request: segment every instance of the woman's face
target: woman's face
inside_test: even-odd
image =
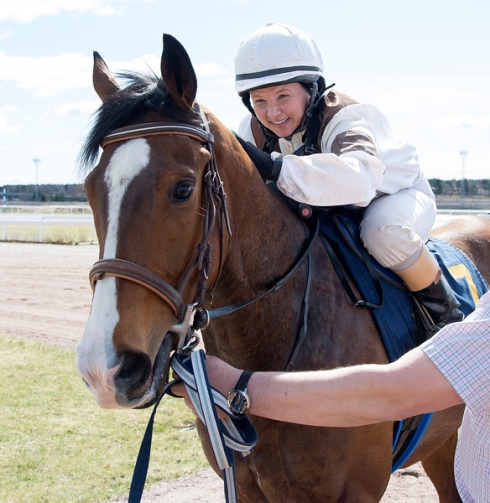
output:
[[[258,119],[264,126],[272,131],[279,137],[285,138],[291,136],[301,123],[310,98],[308,91],[299,83],[294,83],[286,84],[254,90],[250,93],[252,105]]]

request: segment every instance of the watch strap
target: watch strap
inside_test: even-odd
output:
[[[241,375],[236,384],[233,391],[245,391],[247,385],[250,378],[254,372],[255,371],[248,370],[244,370]]]
[[[251,405],[251,399],[247,389],[247,385],[250,378],[254,371],[243,371],[233,390],[228,394],[227,403],[232,413],[237,416],[243,416],[248,413]]]

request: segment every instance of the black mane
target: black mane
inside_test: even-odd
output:
[[[103,103],[96,113],[93,126],[87,137],[79,155],[79,163],[80,171],[89,170],[98,158],[99,150],[102,140],[108,133],[129,123],[141,121],[145,114],[152,111],[162,114],[168,119],[190,124],[199,124],[199,117],[196,113],[185,111],[177,107],[168,92],[165,82],[155,75],[146,75],[130,72],[125,72],[117,75],[128,82],[127,86],[121,89]]]

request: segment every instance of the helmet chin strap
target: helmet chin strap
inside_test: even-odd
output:
[[[329,90],[336,85],[333,83],[326,87],[323,91],[319,92],[317,83],[315,82],[312,92],[312,96],[309,106],[305,112],[301,126],[296,130],[298,131],[304,130],[303,140],[304,144],[293,154],[298,155],[310,155],[318,152],[317,141],[320,130],[320,123],[317,111],[319,105]]]

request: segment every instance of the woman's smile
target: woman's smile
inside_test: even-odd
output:
[[[294,82],[255,90],[250,93],[253,107],[258,120],[266,127],[279,137],[285,138],[291,136],[302,123],[304,114],[310,100],[310,96],[307,90],[300,83]]]

